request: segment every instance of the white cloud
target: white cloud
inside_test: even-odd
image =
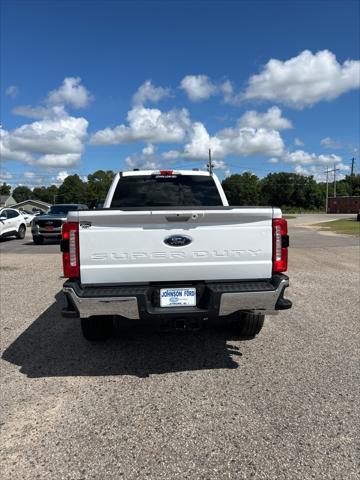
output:
[[[178,159],[181,155],[181,151],[171,150],[162,153],[162,158],[165,160],[174,160]]]
[[[63,81],[62,85],[59,88],[52,91],[48,94],[46,103],[50,105],[63,105],[68,104],[75,108],[82,108],[87,106],[91,102],[93,97],[91,93],[89,92],[85,86],[81,85],[81,81],[80,77],[66,77]]]
[[[72,153],[68,153],[66,154],[48,154],[41,156],[34,162],[38,165],[47,167],[56,168],[72,167],[78,164],[82,154]]]
[[[56,177],[56,180],[61,181],[59,182],[63,182],[69,175],[69,174],[66,170],[63,170],[59,171]]]
[[[257,111],[253,110],[245,112],[243,116],[239,120],[239,125],[242,127],[263,128],[280,130],[292,128],[292,124],[291,121],[283,117],[281,109],[276,106],[273,106],[264,113],[258,113]]]
[[[60,167],[76,165],[78,162],[84,149],[84,141],[87,135],[87,131],[88,123],[86,119],[67,116],[63,116],[59,118],[49,119],[45,119],[24,125],[10,132],[1,129],[1,157],[5,160],[15,160],[31,164],[36,164],[54,167]]]
[[[147,170],[154,170],[159,168],[159,163],[157,159],[145,154],[135,154],[128,156],[125,160],[125,164],[126,164],[128,168],[132,169],[137,168]]]
[[[321,165],[324,169],[328,166],[332,166],[335,164],[339,164],[342,162],[342,158],[339,156],[334,154],[326,155],[317,155],[314,153],[309,153],[302,150],[298,150],[291,152],[286,152],[283,157],[283,160],[287,163],[304,166],[309,165]]]
[[[6,88],[5,93],[5,94],[13,99],[15,99],[17,97],[18,93],[18,87],[14,85],[10,85],[10,86]]]
[[[50,92],[42,105],[34,107],[28,105],[16,107],[12,112],[18,115],[39,119],[31,123],[25,124],[11,131],[1,130],[1,155],[4,160],[14,160],[34,165],[46,166],[56,168],[75,166],[79,161],[84,148],[84,143],[87,136],[88,121],[84,118],[70,116],[65,109],[65,103],[77,108],[86,107],[92,99],[90,92],[81,84],[80,78],[67,77],[59,88]]]
[[[68,115],[65,109],[65,105],[67,104],[75,108],[82,108],[87,106],[92,101],[93,97],[86,87],[80,84],[81,80],[80,78],[66,77],[60,87],[50,92],[47,96],[42,105],[36,106],[34,107],[30,105],[21,105],[16,107],[11,111],[16,115],[38,119],[66,116]]]
[[[170,96],[170,89],[162,87],[157,87],[152,84],[151,80],[146,80],[139,88],[133,97],[133,103],[136,105],[143,105],[148,102],[156,103],[162,99]]]
[[[294,144],[297,146],[304,146],[304,142],[298,138],[296,137],[294,140]]]
[[[16,115],[32,118],[36,119],[40,119],[48,116],[51,115],[51,110],[50,110],[46,107],[37,106],[39,107],[33,107],[30,105],[21,105],[23,106],[18,106],[13,108],[12,113]]]
[[[294,169],[295,173],[306,176],[313,176],[316,181],[321,181],[322,182],[326,181],[326,174],[322,166],[316,165],[311,165],[307,167],[300,165],[295,165]],[[350,167],[341,163],[337,164],[338,170],[336,176],[337,180],[341,180],[341,179],[345,178],[345,173],[349,171]],[[331,173],[331,181],[332,179],[333,172]],[[340,172],[346,172],[344,173],[338,173]]]
[[[180,88],[185,91],[186,94],[191,101],[197,102],[205,100],[215,95],[222,95],[225,102],[232,103],[233,97],[233,86],[229,80],[215,83],[206,75],[187,75],[180,81]]]
[[[324,175],[323,171],[319,171],[319,167],[315,166],[304,167],[301,165],[295,165],[294,168],[295,173],[306,176],[313,176],[320,180],[322,179]]]
[[[9,140],[11,136],[10,132],[0,127],[0,154],[1,160],[9,160],[20,161],[26,163],[30,163],[33,158],[29,153],[21,151],[12,150],[9,144]]]
[[[18,172],[16,176],[16,182],[12,182],[13,187],[25,185],[32,189],[36,186],[43,185],[47,185],[50,178],[48,174],[38,171],[25,171],[21,172]]]
[[[13,130],[9,136],[8,144],[11,150],[37,153],[44,154],[56,154],[79,153],[83,152],[83,141],[86,136],[88,123],[86,119],[82,118],[68,117],[53,120],[46,119],[23,125],[17,129]]]
[[[228,168],[227,164],[223,161],[225,160],[212,160],[212,164],[214,169],[227,170]]]
[[[204,75],[187,75],[181,80],[180,87],[182,89],[185,91],[190,100],[195,101],[199,101],[207,99],[213,95],[215,95],[217,91],[216,85],[210,80],[208,76]]]
[[[275,157],[273,157],[269,159],[268,160],[267,162],[271,164],[277,164],[279,161],[279,159]]]
[[[154,154],[155,150],[155,149],[154,145],[150,144],[148,145],[142,149],[142,153],[145,155],[150,155]]]
[[[184,156],[193,159],[206,159],[208,156],[208,149],[211,148],[212,154],[214,159],[222,159],[228,155],[244,156],[251,155],[263,155],[278,156],[282,155],[284,148],[283,141],[278,131],[273,130],[248,128],[242,128],[238,125],[233,128],[228,128],[220,131],[211,137],[202,123],[198,122],[193,124],[192,132],[190,135],[190,142],[184,146]]]
[[[221,84],[218,88],[223,95],[225,103],[232,103],[233,99],[233,87],[232,83],[228,80],[227,80]]]
[[[6,183],[13,178],[13,175],[9,172],[5,170],[1,169],[0,174],[0,183]]]
[[[32,180],[37,177],[36,176],[35,172],[31,171],[27,171],[23,172],[22,176],[26,179]]]
[[[342,148],[342,144],[339,142],[329,137],[328,137],[321,139],[320,143],[323,147],[331,149],[338,149]]]
[[[314,54],[307,49],[297,56],[285,61],[271,59],[263,68],[260,74],[250,77],[247,89],[241,98],[248,99],[259,99],[276,101],[295,108],[301,108],[312,105],[322,100],[331,100],[350,90],[360,88],[360,61],[346,60],[342,65],[338,63],[335,55],[327,49]]]
[[[187,130],[191,124],[187,109],[177,110],[173,110],[166,112],[162,112],[158,109],[151,109],[140,106],[136,106],[129,111],[127,117],[128,125],[119,125],[114,128],[106,128],[95,133],[91,138],[91,143],[102,145],[128,143],[138,141],[142,141],[147,143],[180,142],[184,140]]]

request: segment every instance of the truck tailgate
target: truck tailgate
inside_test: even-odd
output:
[[[272,269],[272,208],[239,208],[223,207],[218,209],[152,210],[106,210],[70,212],[67,221],[79,221],[80,272],[82,285],[105,284],[213,280],[266,279],[271,277]],[[172,246],[163,242],[173,235],[186,236],[190,244],[183,246]]]

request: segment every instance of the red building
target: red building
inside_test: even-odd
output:
[[[328,197],[328,213],[358,213],[360,210],[360,196],[341,196],[337,197]]]

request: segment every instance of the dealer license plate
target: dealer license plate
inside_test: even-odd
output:
[[[167,288],[160,290],[160,306],[163,307],[189,306],[196,306],[196,288]]]

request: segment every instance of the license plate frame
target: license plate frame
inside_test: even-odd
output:
[[[177,288],[160,288],[160,307],[164,308],[181,307],[196,307],[196,303],[197,297],[196,292],[196,288],[192,287],[181,287]]]

